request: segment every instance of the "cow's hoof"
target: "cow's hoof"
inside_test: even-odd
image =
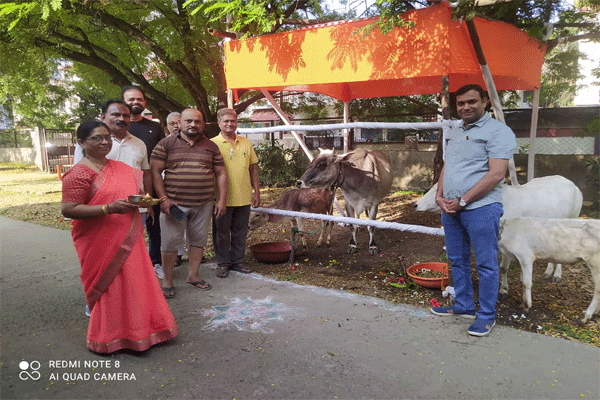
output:
[[[350,245],[348,248],[348,254],[353,254],[357,252],[357,246],[354,245]]]
[[[369,250],[369,254],[372,255],[377,255],[378,253],[378,248],[376,247],[370,247]]]
[[[563,277],[557,277],[553,276],[551,280],[553,281],[551,282],[561,282],[562,278]]]
[[[507,301],[509,297],[508,293],[500,293],[499,296],[499,300],[502,301]]]

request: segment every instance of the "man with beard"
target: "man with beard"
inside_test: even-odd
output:
[[[139,87],[133,86],[126,86],[122,88],[121,95],[123,101],[131,107],[131,122],[129,128],[129,132],[134,136],[142,140],[145,144],[147,149],[148,161],[153,150],[156,145],[164,136],[161,125],[153,121],[143,117],[142,114],[146,107],[146,102],[144,94]],[[149,241],[149,253],[157,275],[161,280],[164,276],[163,269],[161,265],[161,251],[160,253],[161,237],[160,224],[153,218],[146,219],[146,225]],[[160,214],[160,208],[157,204],[153,209],[156,216]],[[153,194],[151,191],[147,193]]]
[[[169,136],[159,142],[151,156],[151,169],[154,186],[157,194],[160,198],[162,239],[161,248],[164,271],[163,292],[166,298],[175,298],[175,290],[173,282],[173,268],[177,254],[177,247],[182,243],[184,230],[187,230],[189,265],[187,283],[201,290],[210,290],[211,286],[199,277],[199,268],[208,236],[208,230],[213,212],[218,219],[226,212],[227,175],[223,158],[217,145],[204,136],[204,116],[199,110],[188,108],[181,113],[180,132]],[[215,195],[215,178],[219,193],[218,200],[213,206]]]

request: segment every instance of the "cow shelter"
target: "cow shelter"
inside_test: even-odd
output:
[[[475,83],[487,87],[491,95],[497,90],[539,90],[541,72],[545,51],[543,44],[510,24],[474,17],[473,24],[486,64],[493,80],[486,82],[482,74],[482,67],[466,21],[452,20],[452,8],[445,2],[426,8],[407,12],[401,16],[407,22],[405,27],[396,27],[385,35],[377,28],[364,30],[376,22],[375,18],[352,21],[339,21],[276,34],[225,42],[225,74],[228,87],[237,99],[237,89],[253,89],[263,91],[285,123],[289,122],[267,92],[278,91],[320,93],[343,101],[345,106],[344,121],[349,122],[348,104],[351,99],[442,93],[443,80],[447,80],[451,92],[466,84]]]
[[[498,99],[494,102],[496,90],[535,90],[540,88],[541,67],[544,61],[545,45],[510,24],[475,17],[472,23],[460,20],[452,20],[452,9],[446,1],[429,7],[404,13],[405,27],[396,27],[384,35],[378,28],[368,29],[377,19],[333,22],[276,34],[225,42],[225,75],[228,87],[237,100],[237,89],[261,90],[286,125],[292,125],[269,93],[273,91],[304,92],[320,93],[344,101],[344,124],[288,126],[250,129],[240,129],[240,133],[257,133],[279,131],[290,131],[310,160],[312,155],[296,131],[332,129],[344,129],[344,151],[348,151],[348,129],[355,127],[376,127],[402,129],[423,129],[442,128],[444,132],[453,124],[452,120],[433,123],[349,123],[348,102],[353,99],[442,93],[444,82],[448,82],[447,90],[451,92],[466,84],[475,83],[487,88],[490,93],[496,114],[502,114]]]

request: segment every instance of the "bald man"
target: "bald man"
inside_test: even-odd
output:
[[[177,248],[182,243],[184,230],[187,230],[189,265],[187,283],[201,290],[209,290],[212,286],[199,277],[199,268],[208,236],[208,231],[213,214],[218,218],[225,214],[228,181],[223,158],[218,147],[204,135],[204,116],[199,110],[188,108],[181,113],[180,129],[179,133],[170,135],[158,143],[152,153],[150,166],[156,193],[161,199],[161,215],[160,220],[162,237],[161,250],[164,273],[163,292],[166,298],[175,298],[175,290],[173,282],[173,269],[177,255]],[[219,192],[218,201],[213,205],[216,188]]]

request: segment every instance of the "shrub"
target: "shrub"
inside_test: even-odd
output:
[[[259,177],[262,185],[280,187],[285,187],[294,185],[296,180],[301,176],[304,170],[307,160],[301,150],[293,148],[283,148],[276,140],[274,146],[269,143],[262,143],[255,148],[258,159]]]

